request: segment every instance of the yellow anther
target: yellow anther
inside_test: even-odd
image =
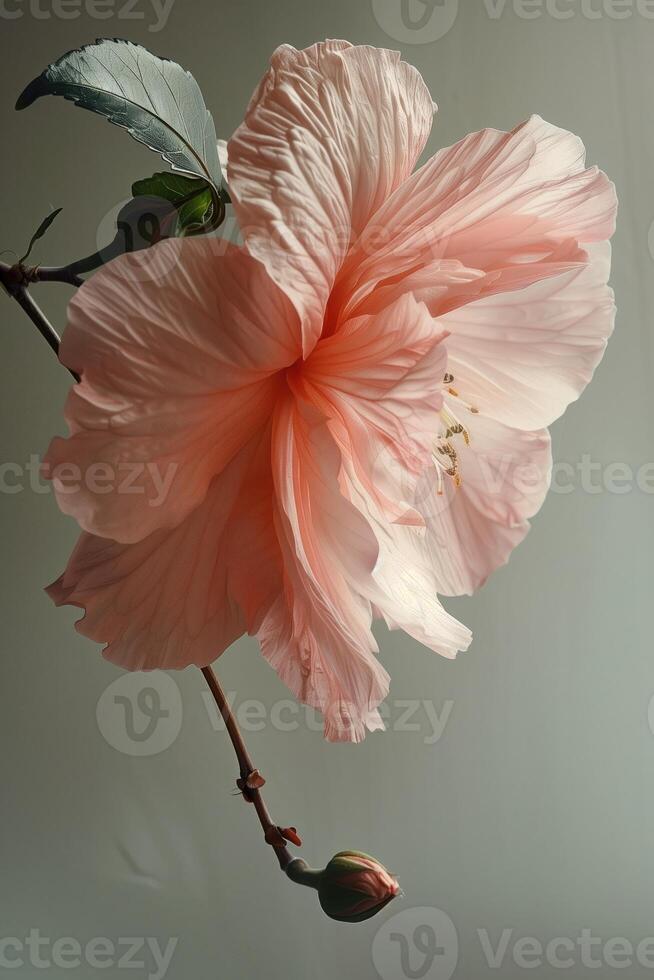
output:
[[[437,474],[437,495],[443,496],[443,473],[451,478],[456,489],[462,485],[462,480],[457,452],[450,440],[457,436],[461,435],[466,446],[470,445],[471,440],[469,431],[459,420],[449,406],[444,404],[440,412],[440,417],[445,429],[437,436],[432,457]],[[479,414],[479,409],[460,399],[459,393],[452,385],[454,381],[454,375],[448,372],[444,375],[443,383],[446,388],[446,393],[459,400],[458,404],[462,406],[472,414]],[[446,457],[446,461],[438,457]]]

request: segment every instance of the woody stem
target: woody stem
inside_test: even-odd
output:
[[[20,265],[12,266],[0,261],[0,282],[7,292],[9,296],[13,298],[24,311],[53,351],[58,357],[60,344],[59,335],[46,316],[30,294],[27,283],[23,274],[23,269]],[[79,378],[75,372],[69,371],[78,382]]]

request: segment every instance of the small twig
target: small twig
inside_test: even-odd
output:
[[[84,281],[81,276],[96,270],[118,256],[130,250],[127,246],[127,237],[118,235],[111,243],[102,249],[90,255],[63,266],[38,266],[33,270],[35,275],[34,282],[60,282],[78,286],[82,285]]]
[[[18,285],[28,286],[40,282],[57,282],[78,287],[83,285],[82,273],[91,271],[103,264],[105,260],[99,252],[93,255],[65,266],[50,267],[44,266],[30,266],[19,262],[11,266],[0,262],[0,278],[3,284],[10,292]]]
[[[50,267],[34,266],[36,267],[25,267],[25,272],[26,278],[29,283],[47,282],[59,282],[78,287],[83,285],[84,280],[72,270],[74,266]]]

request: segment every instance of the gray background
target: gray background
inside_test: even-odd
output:
[[[103,217],[128,195],[131,182],[159,168],[158,160],[123,133],[57,99],[44,100],[20,115],[11,107],[22,86],[58,55],[99,35],[128,37],[177,60],[197,76],[221,136],[230,136],[276,44],[286,41],[301,47],[328,36],[394,47],[422,71],[440,108],[429,151],[485,126],[508,129],[534,112],[583,136],[589,156],[615,179],[621,203],[612,274],[619,310],[616,332],[591,388],[553,429],[555,458],[574,467],[568,493],[551,493],[526,542],[475,598],[447,603],[477,636],[469,653],[447,663],[402,634],[379,631],[381,658],[392,674],[391,729],[357,746],[329,746],[305,717],[282,704],[281,727],[273,710],[289,696],[249,639],[237,643],[217,665],[226,687],[249,705],[247,742],[268,780],[267,799],[277,819],[301,828],[306,858],[317,866],[342,847],[369,849],[400,875],[405,897],[377,918],[357,926],[338,925],[322,916],[313,894],[284,880],[262,841],[254,815],[231,791],[235,767],[226,736],[211,723],[197,670],[175,675],[184,710],[151,678],[170,714],[149,742],[132,741],[110,691],[95,710],[106,687],[122,675],[72,628],[75,610],[55,610],[41,589],[61,572],[76,536],[76,527],[59,513],[50,493],[6,491],[16,477],[2,469],[2,592],[0,938],[24,939],[32,928],[50,940],[136,937],[179,938],[167,976],[181,980],[287,980],[449,978],[457,956],[451,933],[432,907],[448,914],[458,934],[458,978],[561,976],[548,962],[529,971],[513,962],[513,944],[521,937],[578,939],[585,927],[605,941],[624,936],[635,944],[654,933],[654,740],[647,717],[654,684],[651,645],[652,478],[639,489],[635,472],[653,459],[651,322],[653,270],[648,238],[654,214],[654,9],[624,0],[559,0],[559,7],[463,0],[450,30],[436,39],[401,26],[401,0],[175,1],[165,27],[157,32],[150,0],[137,0],[129,13],[119,0],[105,21],[80,8],[7,0],[0,17],[3,168],[0,248],[20,249],[51,205],[65,209],[34,257],[47,263],[74,259],[94,249]],[[69,379],[18,308],[2,297],[2,461],[24,466],[63,427],[61,410]],[[0,973],[20,977],[147,977],[155,967],[36,967],[25,949],[22,967]],[[405,910],[395,927],[412,947],[415,927],[433,923],[444,951],[428,961],[413,947],[408,972],[383,921]],[[620,956],[593,946],[596,969],[583,964],[578,946],[566,975],[614,976]],[[64,324],[67,286],[38,286],[38,297],[58,325]],[[486,930],[495,947],[504,928],[513,930],[501,968],[487,964],[478,930]],[[623,493],[610,486],[610,463],[629,464],[635,478]],[[638,978],[653,973],[652,946],[649,969],[634,961],[619,974]],[[588,482],[576,468],[585,455],[601,466]],[[433,12],[443,30],[457,6],[450,1]],[[428,709],[448,722],[436,741]]]

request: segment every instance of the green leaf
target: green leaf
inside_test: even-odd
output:
[[[52,64],[26,87],[16,103],[17,110],[25,108],[44,95],[58,95],[105,117],[112,123],[125,129],[137,140],[161,155],[175,170],[201,178],[220,191],[221,174],[214,123],[194,77],[174,62],[159,58],[140,45],[120,39],[99,39],[94,43],[69,52]]]
[[[26,252],[19,260],[19,265],[25,262],[29,256],[36,241],[43,237],[45,233],[58,215],[61,212],[62,208],[57,208],[49,214],[43,220],[34,233],[31,238]]]
[[[224,217],[224,197],[216,194],[212,187],[199,179],[183,177],[175,174],[157,173],[151,177],[135,182],[132,188],[133,197],[121,209],[116,219],[116,232],[112,241],[98,251],[74,264],[76,275],[83,275],[98,268],[120,255],[146,249],[167,238],[206,233],[219,226]]]
[[[135,199],[145,195],[151,198],[160,198],[174,205],[177,212],[177,220],[174,229],[170,229],[169,234],[177,236],[199,234],[216,228],[215,220],[219,223],[224,215],[224,208],[211,185],[204,181],[175,173],[159,172],[150,177],[135,182],[132,187],[132,193]]]
[[[102,251],[103,261],[107,261],[113,256],[146,248],[164,239],[207,233],[217,227],[222,222],[225,212],[223,200],[206,181],[170,173],[156,173],[152,176],[135,182],[132,187],[133,198],[122,207],[117,219],[117,232],[113,241]]]

